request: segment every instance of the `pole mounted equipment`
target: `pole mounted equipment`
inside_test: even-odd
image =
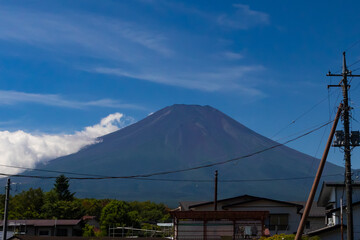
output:
[[[343,106],[342,117],[344,130],[337,131],[335,135],[335,140],[333,146],[339,147],[343,148],[344,152],[345,168],[345,176],[346,198],[347,205],[346,209],[347,221],[347,240],[354,240],[353,223],[353,218],[352,195],[352,183],[351,160],[351,151],[353,147],[359,146],[359,131],[354,131],[350,132],[350,122],[349,117],[351,109],[349,105],[348,93],[350,86],[348,83],[348,77],[360,77],[360,75],[353,75],[351,71],[348,70],[346,63],[346,54],[347,53],[343,52],[343,65],[341,74],[332,74],[330,71],[326,76],[331,76],[342,77],[342,79],[338,85],[330,85],[327,87],[341,87],[342,89],[343,101],[342,99]]]

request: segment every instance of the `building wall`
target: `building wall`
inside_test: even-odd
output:
[[[245,237],[246,234],[249,239],[254,234],[255,237],[260,237],[262,233],[261,221],[249,221],[239,220],[234,222],[232,221],[226,220],[208,221],[205,223],[203,221],[183,220],[179,220],[177,227],[177,240],[200,240],[204,239],[204,233],[206,234],[206,238],[213,240],[230,239],[234,239],[234,235],[236,236],[235,238],[237,239]],[[204,228],[204,223],[206,226]]]
[[[321,216],[323,217],[308,217],[307,221],[311,222],[310,223],[310,228],[306,228],[305,226],[304,233],[306,233],[319,229],[326,227],[325,220],[325,216]]]
[[[360,206],[358,205],[354,206],[353,207],[353,222],[354,240],[360,240]],[[347,221],[346,212],[344,209],[343,216],[344,225],[347,225]],[[338,211],[337,214],[340,214]]]
[[[270,215],[275,214],[288,214],[288,229],[286,230],[277,230],[277,232],[274,230],[270,230],[271,235],[278,233],[292,234],[292,233],[296,232],[301,218],[300,214],[298,214],[296,206],[292,206],[287,204],[280,203],[264,200],[259,200],[261,201],[257,201],[241,204],[242,205],[232,207],[231,210],[236,211],[269,211]],[[264,223],[269,226],[269,219]]]
[[[336,230],[338,231],[334,231],[323,233],[318,235],[316,235],[320,237],[320,239],[325,240],[341,240],[341,234],[340,230]],[[344,233],[344,239],[346,239],[346,230]],[[358,240],[358,238],[354,238],[354,240]]]

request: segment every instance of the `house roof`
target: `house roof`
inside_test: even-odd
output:
[[[222,199],[217,202],[220,203],[230,201],[234,201],[231,203],[223,206],[222,208],[225,209],[240,205],[246,203],[262,200],[265,200],[280,203],[297,207],[298,211],[303,208],[303,205],[292,202],[283,201],[272,199],[247,195],[242,195],[237,197]],[[210,205],[214,204],[214,201],[210,201],[206,202],[202,201],[204,202],[180,202],[180,206],[184,206],[184,210],[191,210],[191,209],[196,207]]]
[[[185,219],[206,220],[213,220],[228,219],[235,220],[244,219],[249,220],[247,219],[258,220],[263,220],[268,216],[269,212],[267,211],[177,211],[173,212],[169,212],[174,217],[178,219]]]
[[[39,236],[21,235],[16,235],[8,239],[11,240],[121,240],[119,239],[123,240],[125,238],[115,237],[69,237],[49,236]],[[135,238],[138,240],[168,240],[165,238],[145,238],[139,237],[141,238]]]
[[[332,209],[329,211],[330,213],[340,211],[340,207],[334,209]],[[358,202],[353,202],[352,205],[353,207],[358,206],[360,205],[360,201],[356,201]],[[343,206],[343,210],[345,211],[346,207],[347,206]]]
[[[337,187],[340,188],[345,188],[345,186],[344,182],[323,182],[321,190],[319,196],[318,201],[318,205],[321,206],[326,206],[327,203],[328,205],[328,200],[329,200],[332,189]],[[353,188],[360,188],[360,182],[354,182],[352,185]]]
[[[223,206],[224,209],[241,205],[242,204],[263,200],[279,203],[292,206],[297,207],[298,211],[300,211],[303,207],[303,205],[299,204],[293,202],[283,201],[272,199],[267,198],[259,197],[250,196],[251,197],[253,198],[241,201],[231,204]],[[250,195],[243,195],[245,196],[249,196]]]
[[[32,220],[8,220],[8,226],[26,225],[39,226],[74,226],[79,224],[81,220],[82,219],[56,219],[52,220],[48,219],[36,219]],[[3,222],[2,219],[0,222],[0,226],[3,226]]]
[[[338,224],[333,226],[321,228],[307,233],[307,235],[312,236],[318,235],[324,233],[332,231],[335,231],[341,228],[341,226],[342,225]],[[348,227],[345,225],[343,225],[344,229],[345,229]]]
[[[323,207],[317,206],[317,202],[315,200],[312,204],[309,215],[309,217],[324,217],[325,215],[325,207]],[[304,201],[292,201],[292,203],[298,204],[303,206],[303,208],[298,212],[302,215],[305,208],[306,202]]]
[[[182,211],[186,211],[191,209],[189,207],[203,204],[204,203],[209,203],[206,201],[183,201],[179,202],[179,203]]]
[[[200,201],[196,202],[193,202],[193,204],[189,205],[188,206],[189,209],[201,206],[210,205],[214,204],[214,201]],[[246,198],[255,198],[255,197],[248,195],[240,195],[242,196],[238,196],[230,198],[222,199],[217,201],[217,203],[221,203],[227,201],[237,200],[238,198],[238,200]]]

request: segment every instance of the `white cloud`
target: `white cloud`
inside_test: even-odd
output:
[[[132,22],[121,20],[123,16],[107,17],[90,13],[84,13],[64,12],[54,13],[31,9],[25,9],[13,7],[5,7],[0,9],[0,40],[34,46],[50,52],[54,51],[59,57],[80,56],[82,60],[91,57],[91,61],[96,67],[88,70],[88,62],[83,62],[72,64],[78,70],[125,77],[178,87],[206,91],[236,90],[247,97],[264,95],[258,84],[261,80],[258,73],[264,69],[261,64],[229,66],[229,60],[238,60],[243,57],[239,52],[216,50],[216,56],[220,51],[221,56],[214,58],[208,57],[215,55],[203,43],[212,37],[200,37],[193,34],[164,26],[160,27],[154,23],[144,24],[143,20]],[[8,92],[5,100],[13,103],[26,99],[31,102],[63,107],[82,108],[92,106],[140,108],[132,104],[127,104],[109,99],[103,99],[86,102],[70,101],[58,95],[21,94],[16,92],[20,97],[11,99]],[[267,13],[251,10],[248,5],[234,4],[235,14],[227,14],[218,18],[218,24],[244,29],[270,22]],[[216,17],[212,15],[203,18],[209,19],[213,24]],[[209,46],[216,44],[209,41]],[[185,43],[192,43],[188,47]]]
[[[39,163],[45,163],[49,160],[59,157],[77,152],[82,148],[88,145],[97,143],[99,141],[97,138],[115,131],[133,122],[133,118],[125,117],[120,113],[115,113],[109,115],[101,120],[98,124],[84,128],[82,131],[75,132],[74,134],[59,134],[55,135],[43,134],[32,134],[19,130],[14,132],[4,131],[0,131],[0,165],[7,165],[32,168]],[[20,169],[4,167],[0,166],[0,173],[15,174],[23,171]]]
[[[223,54],[222,54],[226,59],[231,60],[238,60],[244,58],[244,56],[242,54],[234,52],[226,51],[228,52],[223,52]]]
[[[120,102],[116,100],[108,99],[103,99],[91,101],[81,102],[83,101],[70,100],[66,99],[59,95],[55,94],[49,94],[27,93],[23,92],[13,91],[0,90],[0,105],[10,105],[20,103],[33,103],[51,106],[70,108],[81,109],[89,107],[98,107],[119,108],[142,109],[142,107],[134,104],[129,104]]]
[[[46,12],[39,12],[35,10],[10,7],[0,7],[0,39],[12,42],[20,42],[34,46],[51,50],[55,50],[60,48],[62,53],[71,53],[76,52],[77,55],[84,55],[94,57],[102,57],[108,59],[119,59],[131,62],[138,60],[138,58],[133,56],[139,54],[145,50],[149,50],[163,56],[169,56],[174,53],[167,45],[167,39],[164,33],[146,29],[136,23],[90,14],[68,13],[57,14]],[[57,45],[57,49],[52,47]],[[76,51],[73,50],[75,46]]]
[[[269,16],[269,15],[263,12],[253,10],[247,5],[239,4],[235,4],[233,5],[236,10],[235,14],[230,15],[226,14],[220,15],[217,20],[218,24],[237,29],[241,29],[244,30],[257,26],[262,25],[266,25],[270,23]]]
[[[193,72],[189,74],[179,73],[173,73],[169,74],[164,72],[158,73],[150,70],[146,73],[139,73],[127,71],[120,68],[96,67],[92,69],[88,69],[87,71],[118,76],[121,77],[125,77],[154,82],[173,86],[177,86],[190,89],[195,89],[205,91],[234,90],[239,91],[243,94],[249,96],[264,96],[262,92],[255,88],[256,82],[251,80],[248,74],[263,71],[265,67],[259,66],[236,66],[227,68],[215,69],[210,71],[198,72]]]

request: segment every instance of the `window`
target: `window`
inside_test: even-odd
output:
[[[67,236],[67,229],[56,229],[56,236]]]
[[[310,221],[306,221],[305,226],[306,229],[310,229]]]
[[[272,230],[276,230],[274,231],[281,230],[287,230],[288,228],[288,214],[271,214],[270,217],[270,224],[269,229]]]
[[[49,230],[40,230],[39,232],[39,236],[49,236]]]

